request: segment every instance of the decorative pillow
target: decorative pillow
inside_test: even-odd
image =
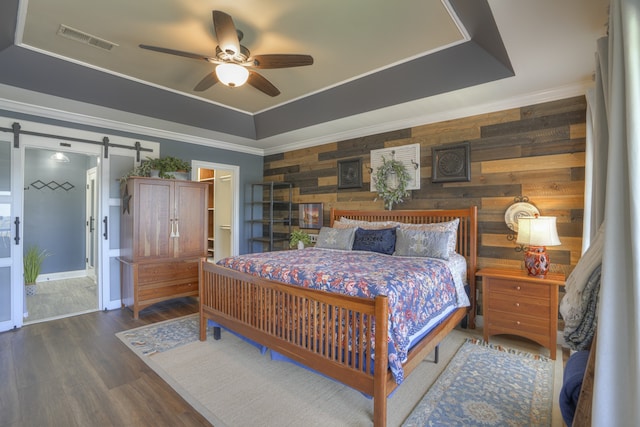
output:
[[[335,228],[323,227],[320,230],[315,247],[317,248],[351,250],[353,243],[356,229],[354,228],[339,229]]]
[[[361,228],[357,228],[355,232],[355,238],[353,244],[353,250],[359,250],[376,252],[389,255],[393,254],[395,250],[396,234],[396,228],[391,228],[376,230],[370,230]]]
[[[452,239],[455,243],[455,234],[452,232],[413,230],[399,228],[397,232],[395,256],[404,256],[427,257],[448,260],[450,255],[449,246]]]
[[[413,230],[430,231],[449,232],[449,231],[454,233],[454,238],[449,240],[448,252],[451,254],[456,252],[456,243],[457,231],[459,224],[459,218],[450,221],[444,222],[425,224],[407,224],[401,223],[400,226],[401,229]]]
[[[356,224],[346,223],[342,221],[338,220],[337,220],[333,222],[332,227],[332,228],[339,229],[354,229],[354,230],[358,227]]]
[[[369,221],[349,219],[342,216],[339,221],[334,221],[333,226],[335,228],[355,228],[359,227],[363,229],[385,229],[395,227],[399,225],[399,223],[391,221],[369,222]]]

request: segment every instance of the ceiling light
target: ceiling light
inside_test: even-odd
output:
[[[61,162],[65,163],[70,162],[70,159],[64,154],[60,152],[56,152],[55,154],[51,155],[50,159],[55,161],[57,162]]]
[[[243,85],[247,80],[249,75],[249,71],[245,67],[232,63],[225,63],[217,66],[215,70],[218,80],[224,84],[231,87],[238,87]]]

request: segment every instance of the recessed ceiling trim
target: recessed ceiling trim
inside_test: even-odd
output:
[[[287,101],[255,112],[254,115],[258,115],[262,113],[282,107],[308,97],[339,87],[366,77],[395,67],[429,55],[455,47],[468,41],[467,37],[431,50],[414,55],[384,66],[336,83],[305,94],[299,97],[293,98]]]
[[[393,131],[468,117],[492,112],[508,110],[525,106],[539,104],[584,95],[588,89],[594,85],[590,82],[583,82],[534,92],[474,105],[467,106],[455,109],[448,109],[434,113],[413,116],[397,120],[391,120],[381,121],[374,125],[363,126],[345,131],[338,131],[317,137],[302,140],[295,137],[286,139],[298,139],[295,143],[284,143],[274,147],[264,149],[264,156],[308,148],[332,142],[338,142],[369,135],[374,135],[386,132]],[[379,110],[382,112],[389,111],[403,106],[397,105]],[[299,131],[294,131],[277,136],[281,139],[289,134],[294,135]],[[424,103],[423,99],[412,102],[416,104]],[[347,118],[353,121],[355,117]]]
[[[447,11],[453,21],[462,35],[465,41],[471,40],[471,37],[467,29],[455,11],[449,0],[442,0],[443,5]]]
[[[109,119],[95,113],[86,114],[44,106],[45,103],[56,104],[57,97],[53,95],[44,95],[37,93],[39,104],[14,100],[7,98],[0,98],[0,117],[4,117],[1,110],[15,113],[31,115],[67,123],[66,127],[86,126],[119,132],[123,132],[183,142],[248,154],[263,156],[265,150],[249,146],[243,145],[241,140],[239,144],[224,141],[224,135],[218,135],[219,139],[213,136],[199,136],[191,133],[167,130],[157,126],[136,124],[122,120]],[[0,83],[0,89],[12,94],[13,98],[24,97],[28,90],[6,86]],[[83,109],[83,102],[70,100],[71,103],[77,103],[79,108]],[[161,119],[151,119],[153,120],[164,121]],[[103,108],[108,110],[108,107],[98,107]],[[131,118],[130,114],[126,116]]]
[[[144,80],[138,79],[128,75],[122,74],[84,62],[45,50],[23,43],[16,46],[67,62],[108,74],[137,83],[186,97],[217,106],[229,110],[251,116],[253,115],[253,113],[230,106],[205,98],[194,95],[189,93],[176,90]]]

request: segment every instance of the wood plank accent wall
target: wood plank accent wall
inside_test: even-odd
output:
[[[266,181],[288,181],[294,184],[293,203],[324,203],[325,220],[331,207],[350,209],[384,209],[383,201],[370,191],[370,150],[419,143],[421,147],[421,190],[413,190],[410,199],[396,209],[424,209],[457,208],[475,204],[479,210],[479,267],[523,268],[523,253],[515,250],[517,245],[506,237],[511,233],[504,221],[504,213],[517,197],[524,196],[539,209],[541,215],[557,217],[558,232],[562,245],[548,248],[552,271],[570,273],[580,257],[582,240],[586,120],[586,99],[581,96],[572,98],[458,119],[373,135],[267,156],[264,160],[264,177]],[[431,183],[432,147],[467,141],[471,144],[471,182]],[[359,189],[338,189],[337,160],[361,158],[363,165],[363,186]]]

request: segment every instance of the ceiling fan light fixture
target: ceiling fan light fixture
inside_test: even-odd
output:
[[[238,87],[243,85],[247,80],[249,76],[249,71],[244,67],[237,64],[231,63],[225,63],[217,66],[215,70],[218,80],[224,84],[231,87]]]

